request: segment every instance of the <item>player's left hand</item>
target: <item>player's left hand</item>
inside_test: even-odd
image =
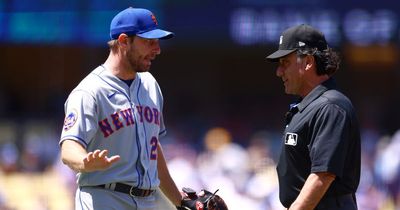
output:
[[[101,150],[96,150],[93,152],[89,152],[85,158],[83,160],[84,167],[82,171],[85,172],[89,172],[101,170],[104,170],[108,168],[114,163],[121,159],[119,155],[115,155],[110,157],[106,156],[108,155],[108,150],[104,150],[100,151]]]

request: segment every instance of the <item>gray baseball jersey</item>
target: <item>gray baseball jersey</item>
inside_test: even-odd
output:
[[[71,139],[77,141],[89,152],[97,149],[101,150],[105,149],[109,150],[109,156],[120,155],[121,159],[106,170],[87,173],[78,173],[78,186],[92,186],[116,182],[120,182],[144,189],[156,189],[159,184],[157,169],[157,148],[159,137],[166,133],[162,115],[163,99],[160,88],[154,77],[149,72],[137,73],[136,78],[130,86],[113,75],[101,65],[88,75],[70,94],[65,104],[65,119],[61,137],[60,144],[67,139]]]

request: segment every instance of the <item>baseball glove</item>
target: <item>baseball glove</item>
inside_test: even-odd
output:
[[[219,191],[217,189],[214,193],[208,192],[210,191],[204,190],[201,191],[197,194],[193,189],[189,188],[182,188],[183,192],[188,196],[182,200],[181,205],[181,206],[176,208],[179,210],[228,210],[227,206],[222,198],[215,194]]]

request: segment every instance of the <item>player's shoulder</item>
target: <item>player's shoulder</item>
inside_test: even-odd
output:
[[[98,87],[99,81],[101,80],[103,74],[105,74],[106,70],[100,66],[93,70],[84,78],[83,78],[78,86],[83,86],[87,89],[92,89]]]
[[[99,87],[99,86],[95,84],[99,84],[99,75],[101,74],[102,68],[98,67],[93,70],[81,80],[77,86],[73,89],[71,93],[78,92],[84,92],[91,95],[95,95],[94,93],[96,92]]]
[[[154,84],[158,86],[158,84],[154,76],[149,72],[139,72],[141,73],[137,73],[137,77],[140,81],[141,84],[146,86],[150,85],[154,85]]]
[[[149,72],[139,72],[141,73],[137,73],[138,78],[140,78],[140,80],[150,82],[155,82],[156,80],[154,76]]]

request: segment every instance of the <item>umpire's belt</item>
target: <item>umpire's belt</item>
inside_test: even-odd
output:
[[[113,183],[109,184],[99,185],[95,186],[98,187],[124,193],[131,195],[129,196],[146,197],[152,194],[155,190],[150,190],[140,189],[136,187],[131,186],[126,184],[120,183]]]

